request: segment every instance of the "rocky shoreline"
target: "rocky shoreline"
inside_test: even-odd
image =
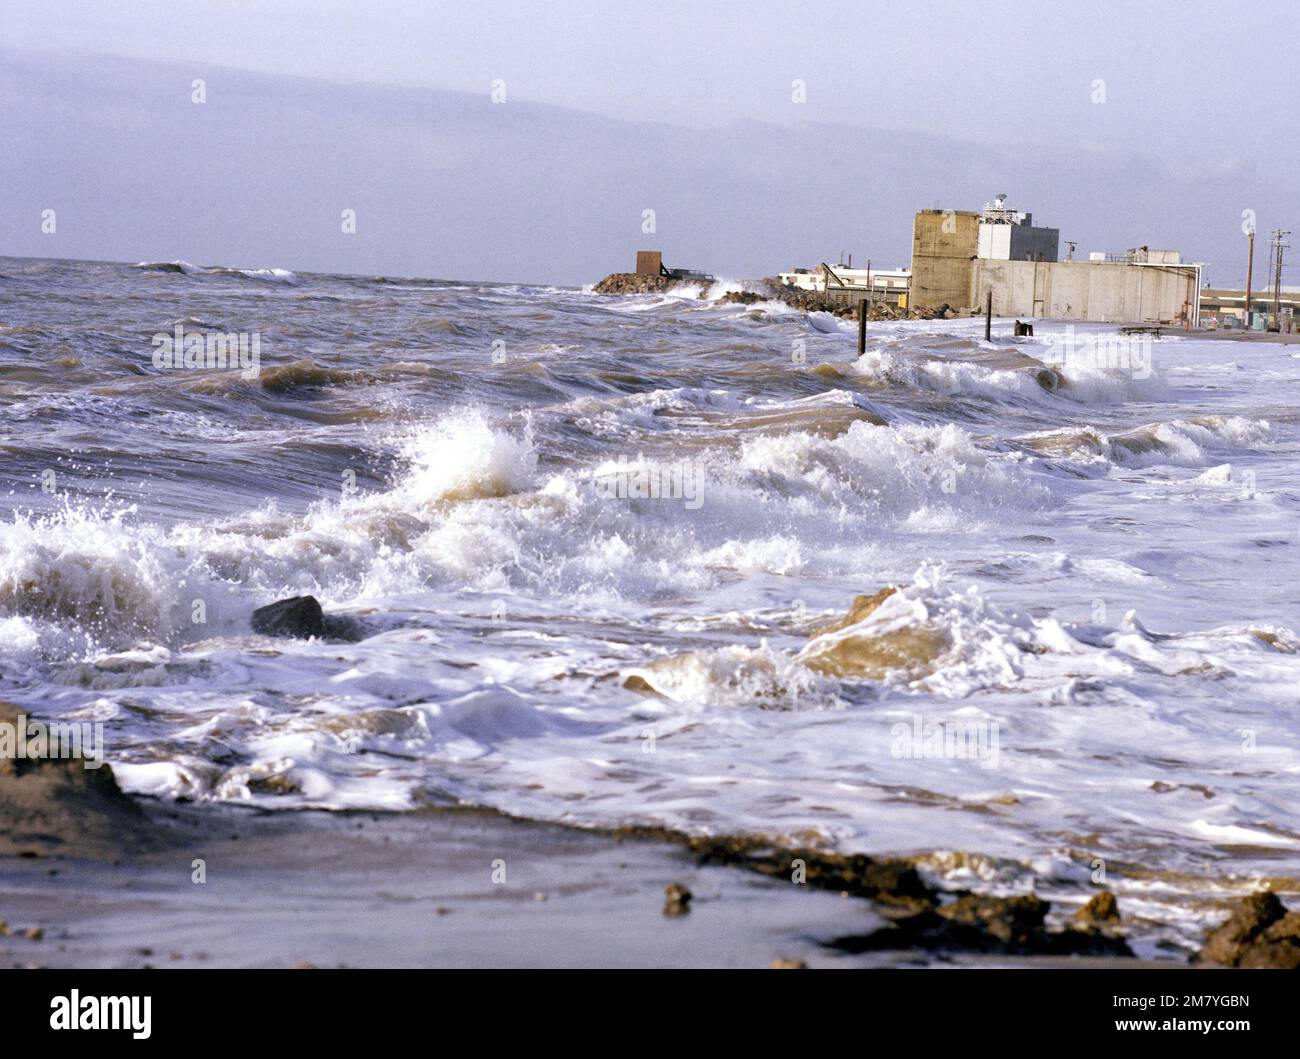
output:
[[[847,319],[857,319],[864,306],[869,320],[941,319],[955,314],[947,307],[920,310],[902,309],[885,303],[849,305],[833,300],[818,292],[799,289],[783,283],[772,276],[755,283],[759,290],[727,291],[715,300],[720,304],[752,304],[764,301],[780,301],[794,308],[809,312],[825,312]],[[681,288],[700,287],[699,280],[677,280],[670,277],[629,273],[615,273],[607,276],[594,285],[593,293],[608,295],[642,295],[652,293],[662,293]],[[708,298],[707,285],[700,297]]]
[[[530,822],[472,809],[386,814],[306,811],[277,813],[137,801],[119,790],[109,765],[90,771],[74,760],[0,760],[0,878],[6,883],[0,922],[30,923],[16,931],[0,925],[0,959],[10,959],[60,962],[60,953],[33,945],[45,936],[75,940],[80,930],[122,932],[112,918],[129,914],[111,895],[120,890],[122,873],[145,872],[155,886],[162,871],[172,887],[190,888],[192,866],[203,862],[205,872],[270,873],[275,879],[315,879],[314,857],[355,871],[369,871],[367,848],[377,840],[399,870],[427,882],[428,856],[441,843],[452,844],[464,866],[464,843],[489,851],[499,844],[502,862],[542,863],[538,874],[560,870],[557,849],[565,849],[564,872],[590,864],[641,864],[643,869],[621,898],[643,910],[652,901],[667,918],[691,920],[702,878],[713,888],[710,916],[723,891],[740,893],[768,908],[774,922],[799,925],[791,937],[811,938],[798,958],[770,938],[772,962],[850,956],[949,962],[967,959],[1088,958],[1135,963],[1118,902],[1109,890],[1100,890],[1060,926],[1049,926],[1050,903],[1032,894],[1001,896],[937,888],[926,881],[913,858],[872,856],[795,847],[758,835],[703,837],[660,828],[585,829]],[[1264,891],[1236,900],[1190,962],[1245,968],[1300,968],[1300,912],[1288,910],[1274,893]],[[453,891],[472,880],[489,894],[486,853],[467,876],[456,866],[449,870]],[[213,933],[226,915],[255,914],[257,905],[236,912],[245,895],[235,887],[230,902],[211,909]],[[43,901],[14,901],[14,883],[38,871]],[[63,909],[104,905],[104,922],[70,923]],[[302,865],[277,859],[286,841],[312,847]],[[637,957],[596,947],[593,966]],[[62,948],[72,967],[88,955],[74,944]],[[599,900],[583,914],[625,914]],[[692,951],[684,963],[711,965],[708,951]],[[3,703],[0,719],[17,724],[21,711]],[[364,895],[342,893],[334,902],[367,901]],[[313,952],[309,939],[298,939],[294,952]],[[853,899],[847,904],[820,904],[827,897]],[[535,890],[529,898],[546,900],[545,890]],[[382,951],[367,957],[383,965]],[[607,933],[610,922],[591,926]]]

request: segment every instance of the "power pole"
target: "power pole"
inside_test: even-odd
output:
[[[1251,300],[1253,272],[1253,253],[1255,237],[1255,226],[1252,221],[1249,231],[1248,267],[1246,285],[1243,323],[1246,329],[1250,328]]]
[[[1281,304],[1281,287],[1283,251],[1290,246],[1283,241],[1285,237],[1290,235],[1290,231],[1274,230],[1273,235],[1274,262],[1273,299],[1273,310],[1275,314],[1280,314]]]

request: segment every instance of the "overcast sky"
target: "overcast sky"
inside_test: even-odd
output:
[[[1292,117],[1296,66],[1272,42],[1294,40],[1300,24],[1294,3],[923,3],[875,7],[777,2],[702,3],[559,0],[488,3],[200,0],[0,0],[0,122],[23,139],[0,171],[10,184],[0,206],[0,253],[52,253],[25,229],[28,208],[53,195],[75,195],[80,231],[61,231],[63,251],[103,257],[240,251],[273,256],[249,264],[427,273],[434,268],[489,278],[580,282],[621,266],[643,239],[638,226],[619,226],[620,210],[656,207],[670,226],[657,242],[692,253],[688,266],[766,273],[846,249],[902,263],[915,207],[976,208],[998,191],[1088,248],[1120,249],[1161,238],[1217,266],[1217,282],[1238,282],[1241,210],[1256,209],[1260,231],[1292,226],[1300,139]],[[305,121],[416,166],[408,189],[390,172],[353,193],[377,210],[419,189],[421,158],[435,167],[464,215],[507,212],[527,218],[568,216],[584,242],[557,255],[522,239],[475,239],[473,225],[442,224],[447,243],[428,254],[394,222],[385,245],[328,244],[287,223],[271,232],[244,201],[265,194],[256,159],[192,204],[227,213],[226,223],[206,226],[187,212],[168,218],[173,252],[147,174],[135,181],[142,202],[132,207],[129,181],[113,189],[111,224],[89,173],[56,173],[55,165],[149,168],[121,139],[128,127],[143,152],[203,120],[228,149],[257,146],[264,162],[289,163],[256,126],[263,110],[291,138]],[[481,168],[456,172],[453,158],[482,154],[473,121],[496,123],[482,134],[515,159],[507,137],[565,136],[531,183],[504,174],[484,187]],[[383,155],[332,162],[321,128],[293,165],[302,199],[342,197]],[[688,164],[706,168],[711,196],[753,190],[752,200],[727,203],[727,220],[753,230],[687,241],[684,220],[697,230],[709,213],[682,173],[652,172]],[[146,93],[188,90],[190,77],[240,84],[240,93],[211,92],[206,112],[159,112]],[[731,174],[700,137],[716,132],[717,150],[732,150],[748,128],[751,143]],[[504,81],[513,124],[472,102],[487,100],[494,81]],[[566,179],[561,146],[574,155],[582,195]],[[135,63],[89,65],[73,53],[128,57]],[[298,77],[321,79],[314,103],[305,103]],[[411,88],[390,96],[366,94],[365,83]],[[585,209],[617,230],[595,229],[574,214]],[[917,157],[945,157],[936,172],[918,172]],[[564,233],[525,226],[534,240],[563,238]],[[832,162],[853,171],[812,175]],[[423,124],[409,109],[428,105]],[[240,70],[274,76],[238,79]]]

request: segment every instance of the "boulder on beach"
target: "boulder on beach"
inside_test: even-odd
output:
[[[263,635],[292,638],[324,637],[326,633],[323,611],[319,603],[313,596],[307,595],[283,599],[256,609],[252,615],[251,624],[254,631]]]
[[[1274,893],[1266,891],[1253,894],[1241,900],[1227,920],[1209,935],[1197,956],[1198,961],[1232,967],[1300,969],[1300,912],[1289,911]]]
[[[120,789],[110,766],[102,762],[92,769],[79,757],[0,757],[0,856],[33,856],[56,855],[99,858],[156,847],[160,842],[160,832],[135,802]],[[11,703],[0,701],[0,724],[43,732],[56,747],[59,738]]]
[[[351,617],[325,614],[315,597],[308,595],[286,598],[256,609],[251,616],[251,625],[254,632],[273,637],[309,639],[313,637],[337,641],[354,642],[364,638],[365,630],[361,622]]]
[[[1118,903],[1113,893],[1107,890],[1103,890],[1095,895],[1084,905],[1077,910],[1072,917],[1072,923],[1082,929],[1107,929],[1119,923],[1121,919]]]

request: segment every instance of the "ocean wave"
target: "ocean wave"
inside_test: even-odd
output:
[[[16,514],[7,522],[0,522],[0,618],[28,620],[25,643],[43,645],[58,653],[69,647],[66,636],[53,634],[50,625],[84,634],[79,646],[97,643],[112,644],[135,638],[165,638],[182,629],[192,629],[196,623],[219,627],[236,609],[228,604],[237,587],[217,582],[200,557],[185,552],[156,527],[134,521],[135,508],[122,508],[112,512],[70,505],[47,516]]]
[[[193,277],[214,276],[239,277],[259,281],[288,284],[297,283],[298,277],[294,272],[281,268],[241,268],[226,266],[199,266],[180,259],[171,261],[141,262],[132,267],[144,271],[181,274]]]
[[[189,275],[200,275],[206,273],[205,269],[183,260],[174,260],[162,262],[139,262],[134,267],[144,271],[167,272]]]
[[[1031,434],[1020,439],[1021,443],[1041,454],[1086,463],[1094,462],[1131,468],[1162,466],[1202,467],[1227,451],[1257,448],[1269,440],[1273,429],[1268,421],[1236,416],[1206,416],[1152,423],[1128,430],[1107,434],[1091,426],[1065,428]]]

